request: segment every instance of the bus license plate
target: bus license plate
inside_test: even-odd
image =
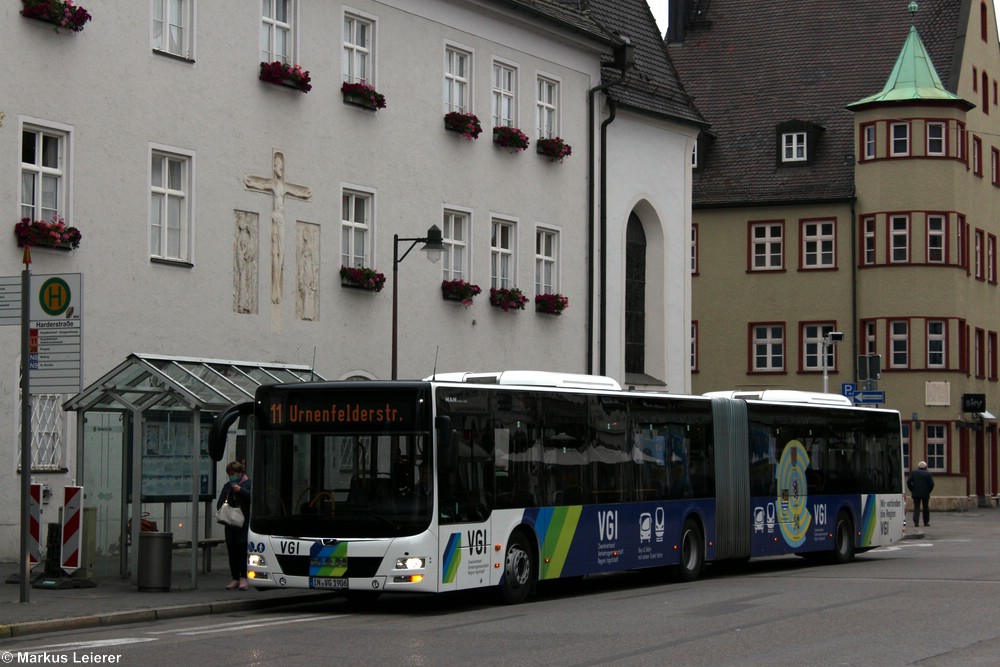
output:
[[[316,589],[329,589],[344,590],[348,589],[348,578],[314,578],[316,577],[310,579],[310,587]]]

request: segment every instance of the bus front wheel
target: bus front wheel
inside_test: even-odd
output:
[[[853,524],[846,512],[841,512],[838,516],[834,536],[834,549],[832,555],[832,560],[834,563],[841,564],[849,562],[853,560],[855,551],[854,546]]]
[[[700,576],[704,566],[705,559],[704,540],[697,522],[690,518],[685,521],[681,535],[680,548],[680,561],[678,565],[678,578],[682,581],[693,581]]]
[[[534,563],[528,542],[520,532],[516,532],[511,535],[506,551],[503,577],[500,584],[500,590],[503,600],[509,604],[517,604],[523,602],[529,594],[535,577],[534,568]]]

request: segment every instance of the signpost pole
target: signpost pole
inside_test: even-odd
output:
[[[23,257],[24,269],[22,273],[21,322],[21,490],[20,573],[20,603],[30,602],[30,504],[31,482],[31,407],[29,374],[30,368],[29,359],[30,347],[29,343],[30,333],[30,268],[31,260],[30,247],[25,247]]]

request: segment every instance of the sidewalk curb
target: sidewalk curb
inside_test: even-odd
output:
[[[0,625],[0,639],[5,639],[65,630],[77,630],[207,615],[228,613],[239,611],[284,606],[311,601],[320,601],[335,598],[336,594],[323,595],[310,592],[306,594],[268,599],[221,601],[169,606],[64,618],[58,618]]]

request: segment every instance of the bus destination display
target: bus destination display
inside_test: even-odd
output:
[[[340,394],[336,400],[330,400],[330,393],[324,396],[305,393],[282,393],[271,393],[259,407],[265,412],[271,428],[295,430],[306,429],[320,429],[331,432],[355,432],[362,431],[393,432],[412,431],[416,426],[416,407],[419,398],[411,393],[397,397],[382,395],[378,397],[346,397]]]

